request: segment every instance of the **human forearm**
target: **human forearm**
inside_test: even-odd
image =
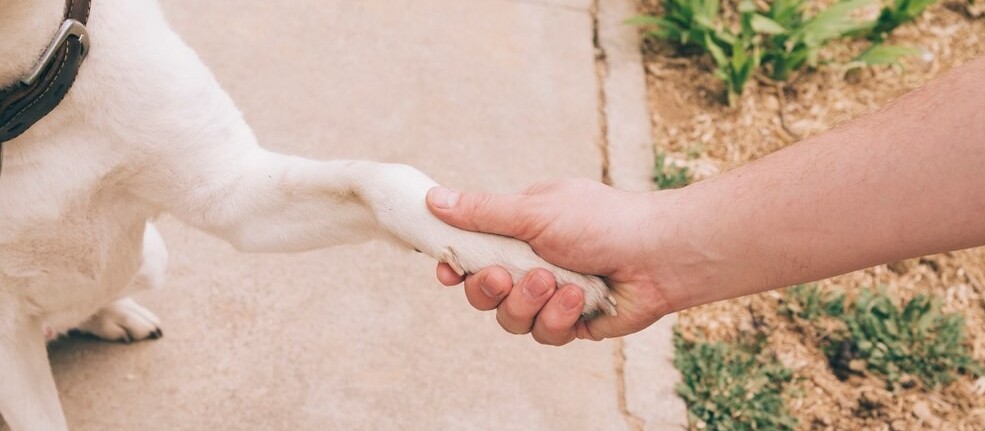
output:
[[[915,256],[985,244],[985,59],[979,59],[908,95],[883,110],[722,175],[675,192],[659,192],[652,197],[662,212],[654,230],[664,236],[654,241],[654,262],[676,286],[680,297],[667,299],[676,309],[831,276],[877,264]],[[675,247],[658,244],[669,240]]]
[[[579,290],[569,286],[555,290],[553,280],[523,281],[514,286],[503,269],[488,267],[466,280],[466,296],[477,309],[496,309],[498,322],[511,333],[531,332],[542,343],[563,344],[576,337],[598,339],[627,335],[645,328],[667,313],[710,302],[822,278],[881,263],[924,254],[985,244],[985,57],[954,72],[874,114],[714,178],[677,190],[635,194],[615,190],[590,181],[560,181],[538,184],[515,196],[431,190],[428,208],[442,220],[460,228],[502,234],[526,241],[546,260],[575,271],[604,276],[617,302],[617,314],[578,322]],[[462,281],[459,276],[439,267],[439,276],[446,285]]]

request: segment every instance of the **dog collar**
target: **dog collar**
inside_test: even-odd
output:
[[[89,49],[89,39],[85,25],[89,16],[90,0],[66,0],[66,8],[63,21],[59,29],[30,73],[11,86],[0,90],[0,143],[14,139],[23,133],[49,113],[62,101],[74,82],[80,67]]]

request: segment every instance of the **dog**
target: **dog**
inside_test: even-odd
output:
[[[150,221],[166,212],[187,224],[222,239],[244,252],[293,252],[377,239],[420,251],[465,274],[493,264],[505,267],[516,281],[532,268],[548,268],[561,283],[574,283],[586,291],[585,315],[615,310],[603,280],[561,269],[540,259],[526,243],[503,237],[458,230],[439,221],[426,208],[425,195],[437,183],[410,166],[362,161],[315,161],[263,150],[232,101],[198,57],[169,27],[155,0],[93,1],[82,32],[70,36],[85,57],[71,86],[57,105],[30,127],[3,143],[0,170],[0,414],[13,431],[67,430],[46,352],[46,342],[74,329],[108,340],[129,342],[162,336],[159,319],[128,296],[135,291],[163,285],[168,255],[163,240]],[[75,0],[0,0],[0,91],[21,85],[44,57],[45,49],[65,23]]]

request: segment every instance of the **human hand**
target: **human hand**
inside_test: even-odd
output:
[[[440,187],[430,190],[427,200],[429,209],[444,222],[463,229],[509,236],[529,243],[535,252],[549,262],[573,271],[603,276],[609,285],[616,300],[617,316],[601,316],[586,322],[578,320],[584,298],[581,290],[574,285],[556,286],[553,276],[546,270],[532,270],[514,285],[508,272],[504,268],[492,267],[464,277],[466,297],[472,306],[480,310],[497,310],[497,320],[506,331],[516,334],[531,333],[534,339],[543,344],[563,345],[577,338],[597,340],[625,335],[641,330],[673,310],[666,300],[658,268],[649,263],[653,258],[648,238],[655,237],[654,208],[648,194],[624,192],[587,180],[563,180],[537,184],[518,195],[498,195],[479,193],[461,193]],[[437,270],[438,280],[449,287],[464,281],[447,264],[439,264]]]

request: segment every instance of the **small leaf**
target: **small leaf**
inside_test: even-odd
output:
[[[627,25],[646,26],[658,26],[663,25],[666,20],[663,18],[650,15],[639,15],[626,19],[623,23]]]
[[[714,21],[716,17],[718,17],[720,7],[719,0],[693,0],[698,4],[694,6],[695,16],[695,21],[709,28],[714,28]]]
[[[850,0],[836,3],[821,11],[807,22],[800,28],[795,36],[810,48],[818,48],[829,40],[844,36],[849,33],[860,30],[872,24],[861,20],[856,17],[856,12],[860,9],[868,7],[876,3],[875,0]],[[815,61],[816,54],[809,55],[812,65]]]
[[[871,47],[859,55],[854,61],[867,65],[886,65],[899,64],[899,60],[904,57],[920,55],[920,51],[913,48],[895,45],[885,45],[879,44]]]
[[[750,22],[752,27],[756,32],[774,35],[786,33],[787,29],[775,21],[760,14],[753,14]]]
[[[727,66],[729,62],[723,50],[714,42],[709,34],[705,34],[705,41],[706,47],[714,59],[716,63],[719,67]]]

